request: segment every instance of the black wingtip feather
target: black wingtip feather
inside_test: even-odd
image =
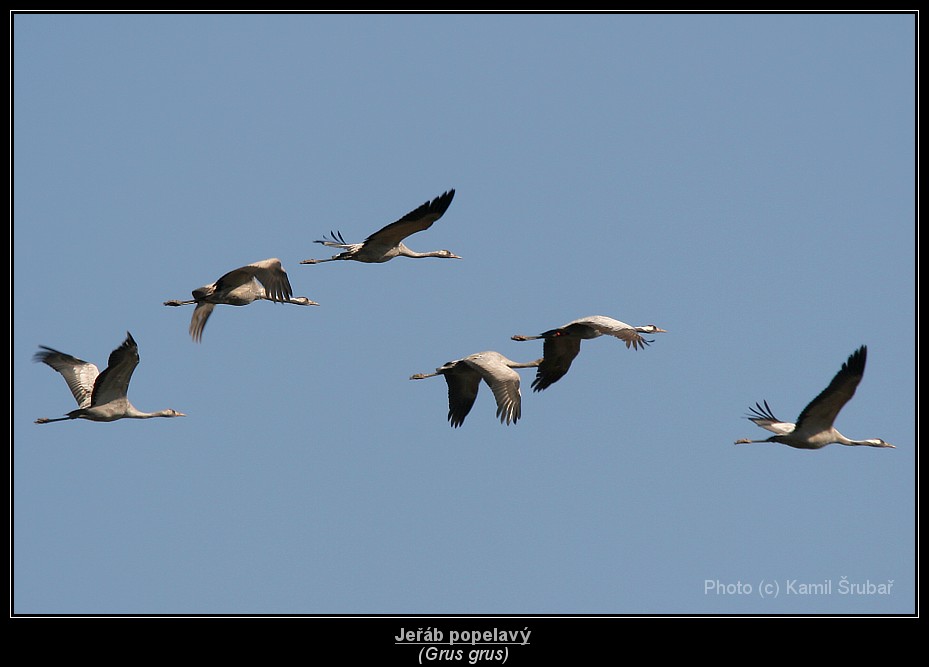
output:
[[[757,402],[756,402],[755,407],[750,407],[749,410],[750,414],[746,415],[746,419],[762,419],[776,421],[780,421],[775,417],[766,400],[763,401],[764,406]]]
[[[850,355],[847,361],[843,365],[843,370],[847,370],[859,374],[863,374],[865,368],[867,357],[867,345],[862,345]]]

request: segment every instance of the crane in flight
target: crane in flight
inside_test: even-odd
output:
[[[217,303],[243,307],[257,300],[267,300],[279,303],[288,303],[298,305],[320,305],[306,297],[293,297],[291,284],[280,260],[276,258],[270,258],[232,270],[225,274],[214,283],[193,290],[191,300],[171,300],[163,302],[165,306],[178,306],[196,304],[189,327],[189,332],[194,342],[200,342],[205,325]]]
[[[606,316],[596,315],[578,319],[535,336],[513,335],[511,340],[520,341],[543,339],[543,357],[532,385],[533,391],[542,391],[563,377],[568,371],[573,361],[579,353],[582,340],[595,338],[605,335],[611,335],[625,342],[627,348],[641,349],[653,342],[644,338],[641,334],[663,333],[667,331],[652,324],[641,326],[633,326]]]
[[[839,412],[853,396],[863,376],[867,355],[867,347],[863,345],[849,356],[828,386],[801,411],[796,423],[784,422],[775,417],[766,400],[750,409],[751,414],[747,418],[758,426],[776,434],[764,440],[738,439],[735,444],[774,442],[801,449],[820,449],[830,444],[891,448],[895,446],[878,438],[859,440],[849,439],[836,430],[833,424]]]
[[[421,379],[443,375],[448,385],[448,400],[449,406],[448,419],[452,427],[456,428],[462,425],[473,406],[477,396],[481,380],[487,384],[494,395],[497,406],[496,415],[503,424],[517,423],[521,415],[520,376],[514,369],[536,367],[541,363],[541,359],[525,363],[515,362],[495,351],[485,351],[446,363],[433,373],[420,373],[410,376],[411,380]]]
[[[80,418],[100,422],[109,422],[125,418],[144,419],[156,417],[181,417],[186,415],[171,408],[151,413],[139,411],[127,398],[128,387],[133,373],[140,360],[137,343],[128,331],[125,341],[110,354],[107,367],[102,372],[93,364],[45,346],[34,357],[35,361],[44,363],[62,375],[69,387],[79,407],[60,418],[38,418],[34,423],[43,424]]]
[[[300,264],[316,264],[336,260],[352,260],[367,263],[382,263],[399,256],[414,258],[433,257],[459,259],[462,258],[448,250],[438,250],[426,252],[416,252],[404,245],[403,240],[410,235],[427,229],[444,214],[450,205],[455,193],[453,188],[431,200],[426,202],[396,221],[385,226],[371,235],[361,243],[346,243],[340,232],[330,232],[330,238],[314,241],[329,247],[339,248],[344,251],[327,259],[305,259]]]

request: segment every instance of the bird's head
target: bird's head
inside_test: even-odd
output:
[[[168,417],[181,417],[188,416],[184,413],[180,412],[173,409],[166,409],[163,414],[163,416]]]
[[[314,301],[313,301],[306,297],[294,297],[292,301],[294,304],[310,306],[311,305],[319,306],[320,304]]]
[[[666,333],[667,331],[653,324],[650,324],[639,327],[635,329],[641,333]]]
[[[445,249],[437,251],[436,255],[437,257],[446,258],[461,259],[461,257],[453,253],[450,250]]]
[[[884,448],[895,448],[895,446],[879,438],[869,439],[865,441],[869,446]]]

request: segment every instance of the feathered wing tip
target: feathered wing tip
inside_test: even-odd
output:
[[[189,326],[189,333],[193,341],[197,343],[201,342],[204,329],[207,322],[214,309],[215,305],[207,302],[201,302],[194,309]]]
[[[451,427],[458,428],[463,425],[466,415],[455,414],[451,409],[448,412],[447,418]]]
[[[429,211],[442,216],[449,207],[455,194],[455,189],[451,188],[423,206],[427,206]]]
[[[450,205],[455,194],[455,189],[453,188],[430,200],[428,200],[402,217],[396,222],[401,222],[429,217],[433,220],[437,220],[446,212]]]
[[[846,362],[844,362],[841,370],[853,373],[857,375],[863,375],[865,369],[867,358],[867,345],[862,345],[850,355]]]
[[[329,246],[343,246],[348,245],[345,241],[340,231],[330,231],[328,239],[324,234],[324,239],[315,241],[313,242]]]
[[[643,337],[639,336],[637,337],[625,340],[625,344],[627,349],[631,347],[634,349],[638,350],[639,348],[643,348],[655,342],[655,339],[649,340]]]
[[[745,417],[752,420],[758,419],[767,420],[776,422],[781,421],[774,416],[772,411],[766,401],[764,399],[764,407],[760,404],[756,402],[755,407],[749,407],[750,414]]]
[[[553,384],[557,380],[553,380],[548,377],[541,376],[537,374],[537,376],[532,380],[531,387],[534,392],[538,392],[542,391],[546,389]]]
[[[140,359],[140,356],[138,352],[138,347],[137,343],[129,331],[127,331],[127,336],[123,343],[111,354],[111,358],[115,352],[119,352],[120,356],[116,358],[121,358],[122,355],[127,354],[133,355],[137,364]]]
[[[82,361],[72,357],[72,355],[68,355],[52,348],[40,345],[40,351],[35,353],[33,357],[34,362],[48,363],[49,359],[54,356],[59,356],[65,358],[72,358],[78,362]]]
[[[521,405],[517,402],[507,402],[498,406],[496,412],[496,416],[499,420],[501,424],[516,424],[519,420],[521,416]]]
[[[137,344],[132,335],[128,330],[126,333],[126,340],[122,343],[120,347],[137,347]]]

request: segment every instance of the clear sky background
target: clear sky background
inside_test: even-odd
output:
[[[916,431],[915,16],[901,15],[174,15],[16,15],[13,20],[13,613],[24,614],[907,614],[916,611]],[[523,420],[501,426],[486,385],[461,429],[449,428],[445,380],[407,380],[453,359],[490,348],[522,362],[540,356],[541,342],[512,342],[593,313],[668,329],[642,352],[606,338],[586,342],[567,377],[540,394],[529,389],[534,370],[523,370]],[[141,349],[129,396],[140,410],[176,408],[187,418],[32,424],[76,408],[62,377],[30,358],[44,344],[103,366],[129,330]],[[747,407],[765,398],[779,417],[792,421],[862,343],[869,347],[867,372],[836,426],[850,438],[882,437],[897,449],[831,446],[813,453],[770,444],[733,446],[734,439],[768,435],[744,418]],[[257,303],[245,308],[217,307],[198,346],[187,333],[191,310],[162,306],[236,267],[271,256],[282,259],[296,294],[320,302],[318,309]],[[312,242],[333,229],[355,242],[450,187],[458,191],[445,217],[406,243],[418,251],[448,248],[465,259],[299,265],[333,252]],[[787,588],[828,583],[832,592],[793,594]],[[842,594],[841,581],[863,588]]]

